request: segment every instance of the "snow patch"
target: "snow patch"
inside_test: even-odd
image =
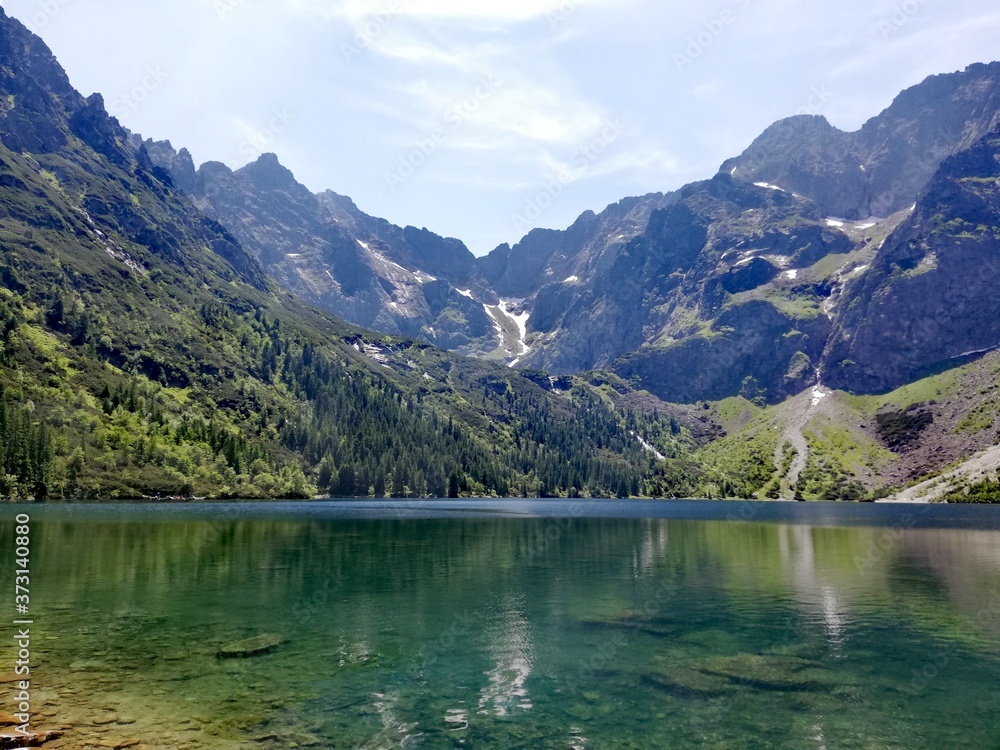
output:
[[[573,275],[564,280],[562,283],[567,284],[571,284],[579,282],[579,277]]]
[[[821,385],[816,385],[812,391],[811,407],[816,407],[826,398],[828,394]]]
[[[866,230],[875,227],[877,224],[877,222],[868,222],[870,223],[859,224],[855,226],[855,229],[860,230]]]
[[[370,246],[365,242],[359,239],[357,240],[356,240],[361,247],[365,250],[368,251],[370,250]]]
[[[141,275],[148,273],[147,269],[138,262],[122,247],[114,242],[98,229],[92,218],[86,210],[79,207],[74,207],[84,218],[89,226],[86,230],[91,239],[103,246],[108,256],[124,265],[136,274]]]
[[[375,362],[385,367],[389,368],[389,359],[384,349],[376,345],[365,343],[363,347],[365,355]]]
[[[825,221],[826,225],[832,227],[837,227],[839,228],[844,226],[845,222],[841,220],[831,218],[827,218]]]
[[[471,291],[472,290],[464,290],[456,289],[457,292],[461,295],[470,299],[474,299],[473,295]]]
[[[791,270],[785,271],[783,275],[785,279],[793,280],[797,279],[798,275],[798,270],[795,269]]]
[[[950,359],[957,359],[979,355],[989,353],[994,351],[1000,348],[1000,343],[998,345],[991,347],[983,349],[975,350],[964,352]]]
[[[389,367],[389,359],[387,355],[388,350],[377,345],[355,341],[351,345],[356,351],[363,354],[384,367]]]
[[[792,259],[788,256],[770,255],[761,256],[761,257],[776,266],[783,269],[788,267],[790,264]]]
[[[527,332],[526,324],[530,316],[530,312],[515,313],[510,309],[513,303],[503,300],[500,304],[500,309],[510,318],[514,321],[517,326],[519,333],[519,344],[522,350],[522,354],[527,352],[528,348],[525,343]]]
[[[777,191],[782,192],[787,192],[783,189],[776,185],[771,184],[764,182],[758,182],[753,185],[763,188]]]
[[[530,347],[526,344],[527,332],[527,322],[530,317],[530,312],[515,313],[512,309],[524,300],[501,300],[500,304],[494,309],[484,305],[484,309],[493,321],[502,343],[511,355],[516,356],[508,367],[515,367],[530,351]],[[503,334],[504,327],[498,319],[498,315],[502,315],[507,319],[506,323],[513,323],[517,330],[517,340],[510,347],[509,342],[504,341]]]
[[[484,304],[483,306],[484,310],[493,323],[493,326],[496,334],[502,345],[503,343],[503,328],[492,308]]]
[[[853,278],[859,276],[865,272],[870,266],[866,264],[858,267],[849,273],[847,278]]]

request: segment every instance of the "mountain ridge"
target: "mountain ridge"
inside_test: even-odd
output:
[[[261,264],[240,239],[175,188],[175,178],[105,110],[100,95],[83,98],[65,89],[67,78],[47,49],[18,22],[0,14],[0,49],[6,51],[0,113],[0,496],[7,498],[131,498],[160,495],[229,498],[339,496],[349,497],[562,494],[629,495],[660,487],[664,468],[651,459],[650,445],[663,454],[683,451],[702,429],[698,420],[624,388],[613,400],[585,382],[555,384],[538,373],[519,374],[501,365],[454,355],[411,338],[372,333],[311,306],[265,275]],[[321,202],[300,190],[274,157],[239,176],[211,164],[201,178],[249,180],[262,191],[255,196]],[[407,241],[428,242],[419,230]]]
[[[386,332],[414,336],[463,353],[498,359],[511,365],[568,374],[609,367],[672,400],[692,401],[749,392],[777,401],[811,382],[803,373],[821,370],[825,340],[836,325],[834,311],[846,280],[828,272],[808,289],[782,283],[828,256],[871,256],[862,236],[896,224],[948,155],[969,146],[1000,120],[1000,62],[931,77],[899,94],[885,110],[851,133],[837,129],[821,116],[797,116],[774,123],[742,154],[724,162],[716,178],[687,185],[676,191],[622,199],[598,213],[586,211],[566,230],[538,229],[477,259],[460,242],[410,227],[402,228],[360,212],[351,200],[330,191],[313,195],[270,155],[234,172],[210,161],[196,171],[190,157],[166,144],[143,143],[156,164],[179,173],[178,185],[190,193],[198,206],[230,228],[285,287],[355,323]],[[672,380],[750,359],[772,361],[771,370],[743,367],[743,377],[706,382],[699,388],[666,388],[657,373],[670,371]],[[743,221],[740,212],[768,211],[760,191],[798,200],[770,225]],[[667,244],[697,242],[705,256],[688,258],[692,265],[665,269]],[[811,344],[768,352],[772,335],[802,330]],[[716,324],[719,313],[742,299],[754,304]],[[713,332],[732,327],[742,340],[729,346]],[[698,366],[686,369],[673,361],[693,355]],[[253,177],[255,171],[274,173],[275,183]],[[832,321],[830,327],[814,319],[813,308]],[[677,285],[669,274],[697,275]],[[284,209],[274,205],[283,190],[288,200]],[[756,336],[764,350],[746,346]],[[746,255],[747,242],[755,246],[754,258]]]

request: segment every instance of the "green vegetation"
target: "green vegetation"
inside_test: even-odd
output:
[[[1000,504],[1000,481],[987,479],[974,484],[967,488],[956,489],[944,496],[943,501],[949,503],[972,504]]]
[[[134,361],[117,342],[130,326],[112,333],[71,305],[55,301],[45,313],[29,303],[5,305],[6,335],[2,357],[21,366],[2,370],[11,393],[23,403],[40,404],[40,409],[5,407],[3,441],[7,481],[3,496],[131,496],[161,494],[224,497],[307,497],[317,493],[339,496],[550,495],[638,495],[646,491],[670,492],[666,474],[632,435],[638,434],[663,447],[679,439],[668,417],[617,412],[583,388],[558,397],[510,371],[467,361],[451,363],[443,353],[408,341],[393,345],[392,357],[420,363],[427,377],[366,367],[348,346],[362,339],[348,336],[340,353],[260,312],[237,314],[207,303],[196,320],[171,317],[196,336],[179,339],[176,355],[156,336]],[[201,339],[206,346],[201,367],[188,365],[183,354]],[[215,365],[207,350],[232,358]]]
[[[63,151],[31,157],[0,149],[0,386],[3,390],[0,495],[10,498],[192,496],[257,498],[314,496],[401,497],[477,495],[586,496],[670,496],[691,493],[690,437],[666,411],[619,408],[581,380],[552,392],[547,377],[531,379],[496,364],[454,356],[416,342],[362,332],[271,288],[257,265],[221,226],[195,212],[161,178],[135,162],[111,163],[71,136]]]
[[[917,440],[921,432],[933,423],[933,414],[923,409],[924,405],[919,403],[910,405],[906,409],[880,413],[876,415],[876,422],[880,437],[891,448],[895,450],[904,448]]]
[[[761,492],[762,497],[776,500],[781,498],[782,483],[788,475],[794,462],[798,455],[798,450],[790,443],[786,443],[782,448],[782,461],[779,471]]]
[[[462,358],[410,340],[362,331],[303,303],[267,280],[260,265],[223,226],[194,209],[189,201],[95,102],[66,112],[66,104],[31,70],[30,86],[10,76],[18,107],[38,114],[38,133],[18,133],[19,142],[45,143],[36,154],[0,148],[0,496],[7,498],[127,498],[167,494],[218,498],[490,496],[776,497],[788,483],[796,449],[779,443],[781,410],[763,407],[774,386],[756,375],[740,375],[739,397],[696,407],[670,407],[632,383],[601,374],[550,381],[547,373],[513,371],[494,362]],[[723,327],[717,314],[762,298],[799,322],[781,343],[791,348],[786,380],[799,383],[817,363],[796,349],[850,255],[836,252],[799,274],[703,305],[686,304],[663,331],[662,343],[685,353],[671,336],[701,336],[706,353],[722,352],[744,333],[734,313]],[[862,494],[859,476],[871,476],[889,452],[843,425],[813,421],[809,425],[810,458],[795,490],[804,499],[858,499]],[[733,208],[729,235],[712,238],[721,253],[760,240],[788,258],[809,258],[829,243],[832,252],[850,246],[834,233],[825,236],[796,206],[768,205],[768,218]],[[901,449],[916,441],[934,418],[921,405],[959,391],[959,375],[947,372],[883,397],[843,398],[857,414],[875,418],[884,444]],[[982,401],[955,429],[977,435],[989,429],[996,400]],[[438,322],[459,329],[468,323],[460,310],[446,307]],[[757,237],[770,221],[794,232]],[[506,339],[520,335],[512,321],[504,321]],[[975,182],[969,189],[992,191],[989,182]],[[868,250],[858,250],[852,262],[868,261]],[[15,96],[7,93],[0,106],[15,107]],[[982,233],[982,225],[957,228]]]
[[[983,402],[968,412],[955,427],[956,432],[966,432],[977,434],[991,428],[995,423],[1000,412],[1000,400],[996,395],[980,394],[989,396]],[[995,390],[997,386],[993,386],[990,390]]]
[[[30,402],[24,407],[14,407],[8,404],[4,393],[0,389],[0,496],[16,499],[30,497],[45,498],[48,494],[47,480],[51,470],[54,448],[54,442],[48,427],[33,420],[34,404]]]
[[[812,319],[818,317],[821,313],[821,299],[815,296],[797,294],[788,289],[776,288],[764,294],[764,298],[782,313],[794,319]]]
[[[716,441],[697,453],[697,458],[704,471],[695,492],[701,497],[754,499],[771,481],[775,473],[774,456],[777,445],[778,433],[765,416],[761,416],[741,431]]]
[[[875,396],[856,396],[845,394],[843,398],[845,404],[863,416],[872,416],[880,410],[905,410],[917,404],[930,404],[956,394],[960,389],[960,381],[963,374],[972,368],[958,368],[913,382],[887,394]]]
[[[817,500],[826,502],[855,501],[866,499],[867,494],[863,485],[844,471],[840,464],[829,456],[818,453],[811,453],[806,468],[799,479],[796,489],[796,498],[804,500]]]

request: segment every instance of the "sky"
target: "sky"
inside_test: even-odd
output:
[[[102,93],[109,111],[133,132],[188,148],[197,163],[220,160],[235,169],[271,151],[311,190],[347,194],[366,213],[459,238],[478,256],[505,242],[513,244],[534,227],[566,228],[586,209],[598,211],[624,197],[674,189],[715,174],[724,160],[741,152],[773,121],[795,114],[819,114],[844,130],[853,130],[888,106],[897,93],[933,75],[1000,58],[1000,9],[994,0],[839,0],[835,3],[785,0],[165,0],[2,0],[3,9],[44,38],[82,94]]]

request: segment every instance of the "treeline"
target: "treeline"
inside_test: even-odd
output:
[[[53,290],[23,304],[0,305],[0,344],[8,364],[14,355],[31,378],[45,382],[46,414],[58,414],[48,429],[26,400],[35,389],[17,389],[22,406],[3,405],[1,497],[127,497],[167,495],[244,498],[332,496],[336,497],[581,496],[605,497],[684,496],[693,484],[679,425],[670,417],[616,409],[585,387],[556,397],[514,372],[502,376],[464,365],[453,373],[447,360],[427,360],[438,376],[432,383],[366,366],[341,351],[311,342],[300,330],[258,311],[239,312],[217,303],[204,303],[189,312],[198,336],[212,350],[212,366],[192,362],[188,340],[170,341],[139,321],[121,321],[129,333],[149,330],[153,335],[142,352],[118,344],[117,333],[91,311],[95,300],[64,300]],[[47,364],[32,340],[38,335],[17,336],[18,327],[40,326],[59,339],[82,375]],[[169,385],[163,376],[166,367],[183,386]],[[112,367],[81,366],[101,360]],[[95,331],[103,341],[95,347]]]
[[[1000,504],[1000,479],[984,479],[963,489],[956,489],[950,492],[943,498],[945,502],[960,504]]]
[[[261,351],[261,376],[276,377],[309,407],[304,414],[282,429],[282,444],[303,457],[314,472],[319,491],[340,497],[453,497],[462,494],[509,496],[636,496],[644,489],[651,462],[637,441],[628,434],[621,416],[595,398],[576,399],[564,413],[555,415],[550,401],[528,387],[521,391],[504,383],[488,383],[483,389],[481,412],[490,422],[485,439],[472,434],[451,417],[425,405],[423,390],[408,394],[387,380],[359,370],[352,372],[311,345],[303,346],[265,325],[271,336]]]
[[[34,406],[30,401],[25,407],[8,403],[7,395],[0,386],[0,498],[32,498],[45,499],[49,493],[48,483],[54,455],[52,434],[47,426],[33,418]]]

